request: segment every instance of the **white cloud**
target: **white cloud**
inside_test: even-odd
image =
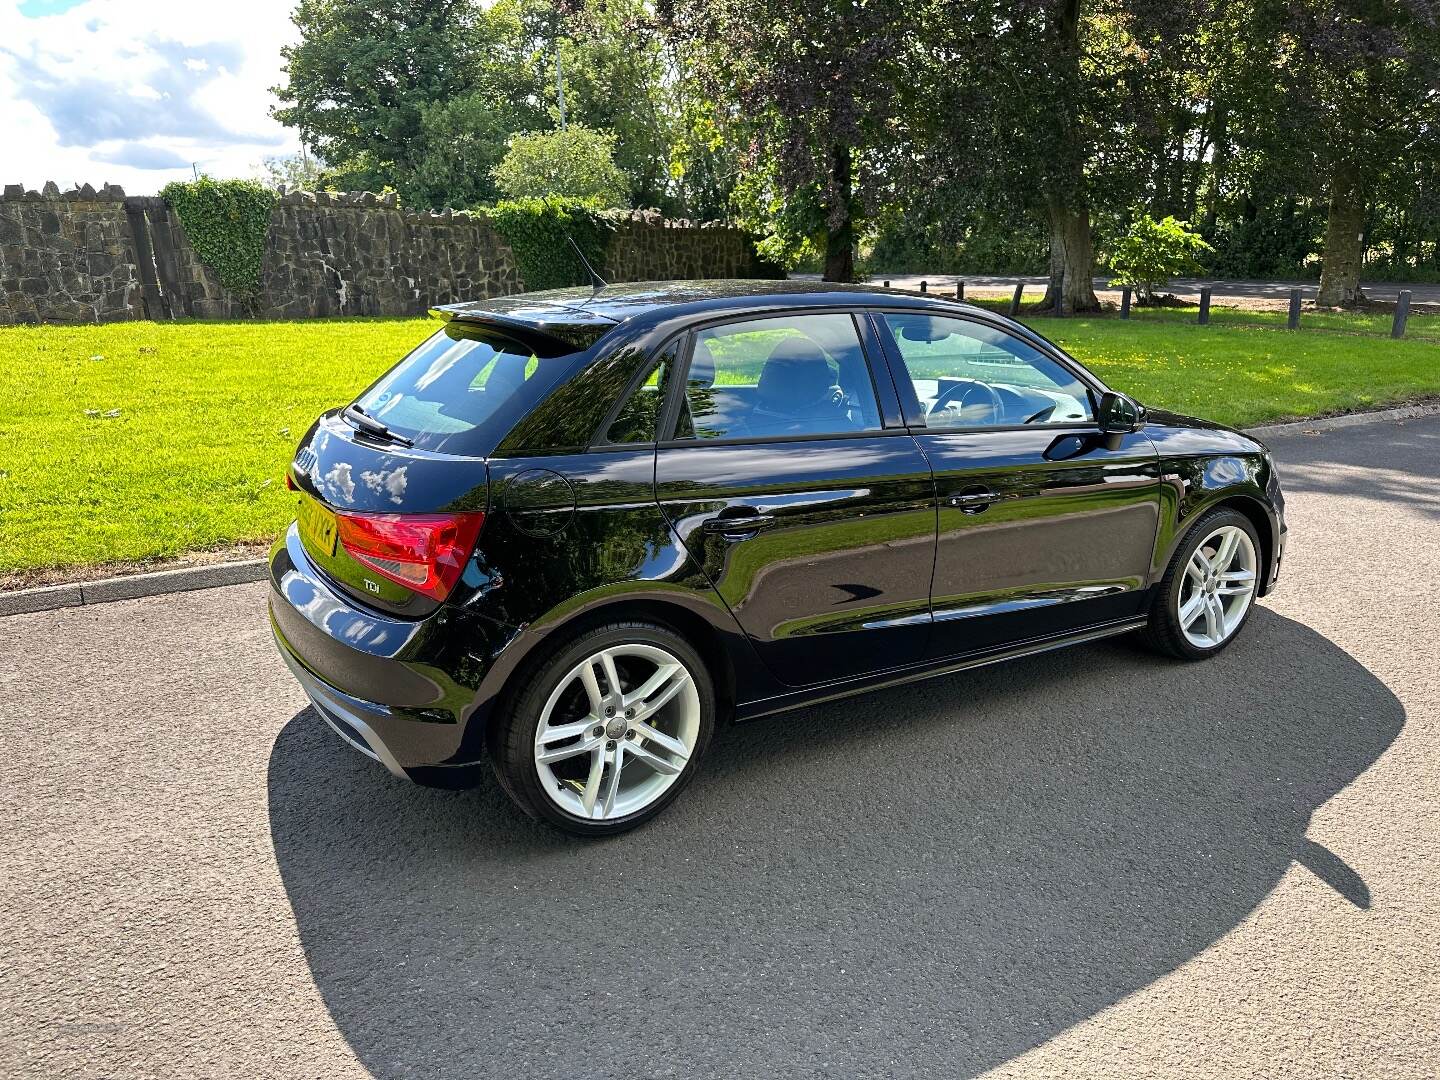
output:
[[[51,178],[64,187],[74,183],[120,183],[132,194],[153,193],[170,180],[190,176],[190,163],[215,176],[251,176],[263,157],[298,150],[294,134],[268,117],[274,100],[267,88],[282,81],[280,48],[296,36],[288,16],[295,0],[249,0],[241,9],[211,0],[81,0],[57,14],[26,17],[37,5],[0,0],[0,183],[37,188]]]

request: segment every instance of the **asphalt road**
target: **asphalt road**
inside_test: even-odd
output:
[[[258,585],[0,619],[0,1074],[35,1076],[493,1077],[1112,1076],[1434,1077],[1440,1058],[1440,604],[1440,418],[1275,440],[1291,502],[1291,547],[1281,590],[1263,605],[1238,646],[1207,666],[1175,665],[1111,642],[864,697],[728,732],[684,797],[650,828],[604,843],[577,844],[525,821],[493,787],[452,794],[409,787],[341,745],[304,705],[270,645]]]
[[[1292,289],[1299,288],[1305,300],[1313,300],[1318,289],[1317,281],[1271,281],[1176,278],[1163,291],[1198,303],[1201,288],[1210,287],[1215,303],[1238,299],[1260,299],[1278,302],[1287,302]],[[918,274],[914,275],[891,275],[888,280],[893,288],[918,290],[922,281],[927,281],[930,291],[952,296],[956,280],[964,279],[969,296],[1009,295],[1017,283],[1025,282],[1028,300],[1038,300],[1048,281],[1044,276]],[[1417,283],[1361,282],[1366,298],[1376,301],[1395,301],[1402,290],[1411,290],[1413,304],[1440,304],[1440,285]],[[1119,290],[1110,288],[1107,276],[1093,279],[1094,290],[1118,302]],[[796,274],[791,277],[819,280],[819,275]],[[884,274],[871,279],[873,284],[879,284]]]

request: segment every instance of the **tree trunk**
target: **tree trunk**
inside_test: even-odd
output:
[[[827,218],[826,245],[823,280],[834,282],[851,282],[855,280],[854,254],[855,240],[852,212],[853,182],[851,147],[842,145],[832,147],[830,185],[831,197],[834,201]]]
[[[1094,266],[1095,260],[1088,207],[1072,209],[1052,200],[1049,207],[1051,234],[1050,279],[1042,304],[1045,309],[1053,309],[1057,302],[1057,289],[1064,289],[1061,299],[1062,309],[1065,313],[1096,311],[1101,308],[1093,287]]]
[[[1348,171],[1340,169],[1332,183],[1322,258],[1322,273],[1316,304],[1323,307],[1354,305],[1363,298],[1359,283],[1364,247],[1365,206],[1363,197]]]
[[[1213,127],[1213,151],[1211,159],[1209,184],[1207,190],[1204,215],[1201,227],[1202,234],[1209,240],[1214,240],[1218,216],[1218,210],[1226,178],[1231,151],[1228,128],[1229,114],[1225,106],[1217,104],[1215,108]]]
[[[1072,92],[1067,106],[1055,111],[1057,141],[1046,203],[1051,229],[1051,277],[1042,306],[1067,313],[1099,310],[1100,306],[1093,289],[1094,257],[1085,168],[1091,154],[1079,116],[1080,58],[1080,0],[1063,0],[1055,18],[1056,75]]]

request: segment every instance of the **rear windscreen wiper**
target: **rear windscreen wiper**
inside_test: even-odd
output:
[[[359,404],[351,404],[341,413],[344,418],[359,430],[375,438],[405,446],[413,446],[412,440],[398,434],[383,423],[367,414]]]

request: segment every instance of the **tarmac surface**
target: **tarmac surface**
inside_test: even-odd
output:
[[[0,619],[0,1075],[48,1077],[793,1077],[798,1076],[1435,1077],[1440,1049],[1440,417],[1274,439],[1289,502],[1290,544],[1281,584],[1230,651],[1202,666],[1168,662],[1112,641],[852,699],[721,733],[687,793],[651,826],[610,841],[583,844],[542,829],[511,808],[493,783],[459,794],[411,787],[344,746],[311,711],[276,655],[255,583]]]

